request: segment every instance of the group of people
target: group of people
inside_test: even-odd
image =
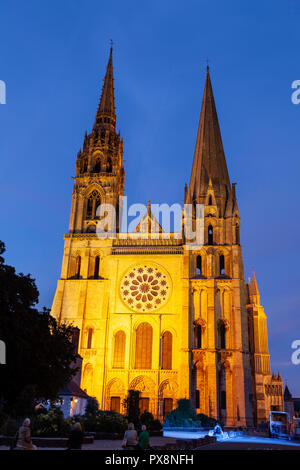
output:
[[[145,425],[142,425],[140,434],[138,435],[133,423],[129,423],[128,428],[125,432],[122,444],[123,449],[136,450],[144,450],[149,448],[149,434]],[[16,444],[11,448],[15,448],[19,450],[35,450],[38,448],[32,443],[30,425],[30,419],[26,418],[16,434]],[[81,449],[83,441],[83,433],[80,422],[76,422],[71,430],[68,442],[68,450],[75,449]]]
[[[145,425],[142,425],[141,430],[141,431],[138,436],[138,434],[134,427],[134,423],[129,423],[128,428],[125,432],[122,445],[123,449],[136,450],[144,450],[149,448],[149,434]]]

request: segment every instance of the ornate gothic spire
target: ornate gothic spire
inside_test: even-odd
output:
[[[114,127],[116,123],[116,118],[114,100],[114,84],[113,73],[112,52],[113,50],[111,46],[109,60],[107,65],[106,74],[104,79],[104,83],[102,88],[102,92],[96,116],[94,127],[98,127],[107,124],[112,124]]]
[[[187,198],[187,203],[198,202],[203,202],[203,199],[206,195],[207,187],[211,179],[216,198],[222,197],[227,201],[231,187],[225,157],[215,104],[209,72],[209,68],[207,65],[207,72],[199,124],[192,169]]]

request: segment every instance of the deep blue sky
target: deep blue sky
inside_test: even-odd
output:
[[[76,154],[82,144],[85,130],[91,131],[109,52],[109,38],[114,40],[115,93],[119,128],[124,139],[125,190],[130,202],[182,202],[185,181],[189,180],[205,77],[206,57],[210,62],[212,81],[231,181],[236,183],[242,223],[242,239],[246,280],[254,265],[263,304],[268,317],[269,343],[273,368],[287,379],[292,393],[300,395],[300,366],[291,365],[291,342],[300,338],[300,250],[299,237],[300,107],[291,103],[291,82],[300,78],[299,44],[300,4],[295,0],[235,0],[218,1],[208,0],[94,1],[8,1],[1,0],[0,56],[0,78],[7,84],[7,105],[0,105],[0,144],[1,166],[0,182],[1,228],[0,237],[7,245],[6,261],[21,272],[33,274],[40,291],[40,304],[51,307],[62,259],[64,234],[68,226]]]

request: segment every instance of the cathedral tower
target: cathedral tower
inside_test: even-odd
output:
[[[97,210],[101,204],[111,204],[116,208],[117,216],[119,215],[119,197],[123,195],[124,185],[124,170],[122,162],[123,150],[123,143],[116,129],[116,118],[114,100],[113,65],[112,60],[112,47],[111,49],[101,96],[92,131],[89,135],[85,134],[82,150],[78,151],[76,165],[76,174],[72,202],[71,216],[69,229],[69,233],[92,232],[96,230],[96,221],[99,217]]]

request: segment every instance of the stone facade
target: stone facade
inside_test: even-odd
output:
[[[69,230],[66,234],[62,269],[51,312],[60,322],[69,322],[80,329],[79,353],[83,359],[81,386],[89,395],[96,397],[102,409],[112,409],[123,412],[123,401],[129,389],[140,390],[142,399],[140,408],[147,409],[160,419],[175,406],[178,398],[191,398],[196,411],[214,417],[227,426],[245,426],[267,419],[271,407],[283,409],[282,380],[271,376],[267,338],[266,317],[260,302],[255,276],[249,284],[245,283],[240,236],[240,218],[234,185],[230,184],[208,69],[190,183],[185,192],[185,202],[193,205],[199,203],[204,205],[204,245],[190,251],[180,233],[165,234],[151,212],[151,205],[131,238],[126,240],[121,233],[102,239],[96,235],[100,204],[112,203],[120,215],[119,199],[124,189],[123,144],[116,127],[114,100],[112,55],[111,51],[101,97],[93,129],[90,135],[85,136],[83,149],[78,152]],[[156,240],[145,237],[147,227],[157,234]],[[197,215],[193,213],[192,217],[195,224]]]

